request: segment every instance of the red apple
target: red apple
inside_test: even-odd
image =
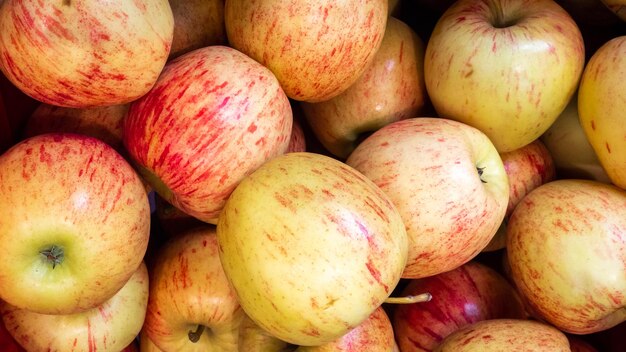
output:
[[[69,314],[93,308],[107,300],[125,284],[141,263],[146,250],[150,231],[150,207],[142,182],[131,166],[113,148],[96,138],[74,134],[44,134],[24,140],[0,156],[0,240],[6,252],[0,257],[0,298],[13,306],[44,314]]]
[[[289,101],[273,74],[266,68],[235,49],[223,46],[209,46],[188,53],[168,63],[154,88],[146,95],[132,103],[124,125],[124,144],[144,177],[162,197],[184,212],[206,222],[214,222],[228,197],[240,180],[268,160],[285,152],[288,146],[293,120]]]
[[[345,159],[354,149],[366,134],[373,132],[388,124],[402,119],[416,117],[422,112],[427,99],[423,72],[424,44],[414,31],[402,21],[389,16],[382,44],[374,58],[360,78],[342,93],[332,99],[316,103],[302,103],[303,112],[314,133],[324,146],[336,156]]]
[[[314,102],[328,100],[342,92],[355,82],[373,59],[382,41],[388,14],[388,0],[350,0],[346,1],[318,0],[303,2],[296,2],[289,0],[266,1],[228,0],[225,5],[225,24],[228,38],[231,45],[269,68],[276,76],[288,96],[296,100]]]
[[[403,278],[417,278],[430,276],[456,268],[474,258],[492,239],[503,219],[507,208],[509,190],[508,179],[499,154],[487,136],[476,128],[453,120],[423,117],[402,120],[390,124],[378,130],[364,140],[347,159],[346,163],[365,175],[387,194],[401,214],[409,239],[409,256]]]
[[[154,267],[151,273],[150,294],[144,328],[147,337],[160,349],[166,351],[211,351],[215,350],[236,351],[239,326],[243,313],[233,291],[230,287],[219,259],[217,239],[214,226],[206,226],[182,233],[168,241],[157,254]]]
[[[226,34],[224,24],[224,0],[169,0],[174,19],[174,24],[173,38],[169,58],[174,58],[190,51],[211,45],[222,45],[226,43]]]
[[[432,299],[428,302],[406,305],[398,305],[393,308],[392,323],[397,341],[401,351],[405,352],[414,351],[432,351],[444,338],[458,329],[481,320],[504,318],[526,318],[527,315],[515,290],[499,273],[487,266],[476,262],[470,262],[451,271],[425,278],[410,280],[407,286],[402,290],[400,295],[411,295],[427,292],[432,295]]]
[[[0,70],[20,89],[37,100],[54,105],[73,107],[87,107],[122,104],[133,101],[148,92],[155,82],[167,60],[172,40],[174,23],[171,9],[167,0],[106,1],[100,0],[67,0],[61,1],[5,0],[0,8]]]

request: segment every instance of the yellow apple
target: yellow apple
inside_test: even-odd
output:
[[[613,183],[622,188],[626,188],[626,140],[623,136],[626,132],[626,36],[620,36],[609,41],[599,48],[593,55],[585,68],[581,81],[578,94],[578,112],[581,125],[602,166]]]

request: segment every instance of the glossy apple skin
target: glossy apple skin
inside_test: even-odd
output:
[[[582,77],[578,94],[578,112],[581,125],[600,162],[613,184],[626,190],[626,173],[624,169],[626,165],[626,142],[623,137],[626,130],[624,123],[624,112],[626,108],[626,35],[610,40],[597,50],[588,62]]]
[[[474,258],[489,242],[496,232],[504,217],[508,202],[509,186],[507,176],[499,154],[485,134],[470,126],[453,120],[423,117],[401,120],[383,127],[364,140],[347,159],[346,163],[358,170],[368,177],[390,197],[402,215],[409,239],[409,255],[403,278],[417,278],[430,276],[456,268]],[[482,168],[482,177],[477,171]]]
[[[429,292],[433,297],[430,301],[418,304],[398,305],[393,308],[392,319],[396,340],[401,351],[405,352],[414,351],[431,351],[448,335],[465,326],[482,320],[502,318],[525,318],[527,315],[515,290],[499,273],[485,265],[472,261],[453,270],[426,278],[410,280],[406,287],[400,292],[399,296],[414,295]]]
[[[373,60],[356,82],[339,95],[329,100],[316,103],[302,103],[303,112],[310,126],[321,143],[336,156],[342,159],[347,158],[359,142],[362,135],[377,130],[385,125],[402,119],[416,117],[422,112],[427,99],[423,73],[424,43],[410,27],[400,20],[389,17],[382,43]]]
[[[217,239],[214,226],[206,225],[179,234],[164,245],[155,260],[155,265],[151,273],[150,295],[144,328],[149,339],[160,349],[166,351],[237,351],[238,329],[243,313],[229,284],[221,265],[218,253]],[[199,323],[207,329],[195,343],[189,339],[188,332],[196,330]]]
[[[24,137],[31,137],[40,134],[55,132],[77,133],[91,136],[99,139],[110,145],[119,152],[123,152],[122,131],[123,133],[123,120],[128,112],[129,104],[118,105],[90,108],[73,108],[61,107],[42,103],[35,110],[27,121],[24,130]]]
[[[105,143],[95,138],[76,134],[44,134],[24,140],[0,156],[0,227],[0,238],[7,253],[0,257],[0,297],[11,305],[43,314],[68,314],[90,309],[104,302],[122,287],[140,265],[146,251],[150,230],[150,212],[149,203],[141,180],[126,160]],[[40,252],[54,245],[64,249],[64,258],[54,269]]]
[[[269,161],[241,182],[229,199],[218,221],[217,230],[221,262],[242,307],[248,316],[261,327],[282,340],[296,345],[313,346],[333,341],[361,323],[392,293],[406,264],[407,246],[406,232],[399,213],[384,193],[363,175],[336,159],[313,153],[289,153]]]
[[[386,0],[351,0],[338,2],[330,0],[314,0],[303,2],[295,2],[287,0],[267,1],[230,0],[225,3],[225,23],[228,39],[231,46],[243,52],[264,65],[274,72],[289,98],[300,101],[318,102],[330,99],[342,92],[355,82],[373,59],[383,39],[387,18],[388,4]]]
[[[142,263],[124,286],[109,299],[99,306],[80,313],[65,315],[49,315],[36,313],[23,309],[17,308],[5,303],[0,308],[2,312],[2,318],[8,330],[27,351],[121,351],[132,343],[141,330],[144,320],[148,298],[149,279],[146,266]]]
[[[585,59],[583,39],[579,29],[569,14],[554,2],[550,0],[463,0],[455,3],[444,13],[433,30],[425,53],[425,80],[428,93],[439,116],[454,119],[471,125],[486,133],[500,152],[508,152],[519,148],[538,138],[554,121],[565,107],[577,88]]]
[[[540,186],[524,197],[515,209],[507,226],[507,252],[511,275],[516,287],[538,317],[566,332],[577,334],[587,334],[607,329],[626,320],[624,291],[626,293],[626,239],[622,235],[626,230],[626,193],[617,187],[589,180],[558,180]]]
[[[503,222],[489,244],[482,251],[492,251],[501,249],[506,246],[506,223],[516,205],[524,196],[537,187],[543,184],[554,180],[556,176],[555,166],[549,151],[540,140],[536,140],[512,152],[501,153],[501,158],[509,180],[509,201]]]
[[[606,183],[611,183],[610,179],[603,168],[581,125],[578,112],[578,100],[576,93],[563,112],[544,134],[539,138],[549,151],[555,165],[556,171],[558,178],[578,178],[594,180]]]
[[[258,326],[250,319],[247,316],[242,323],[240,332],[239,347],[239,351],[256,352],[284,352],[288,351],[299,352],[359,352],[363,351],[374,352],[388,352],[397,351],[397,347],[394,338],[393,328],[385,310],[380,306],[363,322],[336,340],[319,346],[296,346],[290,345],[272,336]]]
[[[293,118],[289,101],[272,72],[240,52],[226,46],[209,46],[188,53],[168,63],[154,87],[149,93],[131,104],[123,130],[124,145],[144,176],[162,197],[186,213],[206,222],[214,222],[228,197],[240,180],[266,161],[285,152],[290,138]]]
[[[532,320],[502,319],[493,319],[478,322],[460,329],[447,337],[434,351],[439,352],[468,352],[472,351],[481,352],[522,351],[563,352],[570,352],[567,336],[552,326]]]
[[[190,51],[211,45],[222,45],[226,43],[226,35],[224,23],[224,0],[169,0],[175,23],[174,27],[172,44],[169,56],[170,60]]]
[[[110,1],[94,0],[50,1],[45,2],[30,0],[26,1],[6,0],[0,6],[0,70],[20,89],[31,97],[48,104],[71,107],[88,107],[123,104],[133,101],[147,92],[155,82],[167,59],[171,45],[174,25],[172,12],[167,0]]]

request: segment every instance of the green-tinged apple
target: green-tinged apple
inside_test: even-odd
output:
[[[581,81],[578,93],[578,111],[580,123],[590,144],[593,148],[600,162],[613,184],[626,190],[626,140],[623,136],[626,132],[626,35],[610,40],[599,48],[593,55],[585,68]]]
[[[369,178],[388,195],[402,215],[409,240],[409,251],[407,265],[403,274],[403,278],[421,278],[452,270],[474,258],[491,240],[503,220],[508,204],[509,185],[507,175],[498,152],[486,135],[477,129],[457,121],[439,118],[422,117],[402,120],[390,124],[380,129],[365,139],[348,158],[346,162]]]
[[[140,265],[146,250],[150,231],[150,212],[149,203],[141,179],[123,157],[107,144],[95,138],[76,134],[44,134],[27,139],[17,144],[0,156],[0,240],[5,251],[0,258],[0,298],[13,306],[44,314],[68,314],[86,310],[102,304],[123,286]]]
[[[172,59],[190,51],[211,45],[222,45],[226,43],[226,34],[224,24],[224,0],[169,0],[173,15],[175,26],[174,24],[173,38],[169,58]]]
[[[511,276],[519,292],[531,307],[534,314],[563,331],[576,334],[587,334],[607,329],[626,320],[626,245],[626,192],[614,186],[595,181],[570,179],[553,181],[538,187],[523,198],[512,213],[507,228],[507,253]]]
[[[151,272],[150,293],[144,328],[146,335],[155,346],[164,351],[237,351],[239,325],[244,314],[226,277],[219,258],[215,226],[205,224],[204,226],[179,234],[164,245],[155,258],[155,265]]]
[[[0,5],[0,69],[13,84],[33,98],[48,104],[71,107],[90,107],[123,104],[131,102],[148,92],[154,84],[167,60],[172,42],[174,24],[172,11],[167,0],[135,1],[70,0],[60,1],[31,1],[7,0]]]
[[[501,158],[509,180],[509,201],[504,219],[498,230],[488,245],[482,251],[493,251],[503,249],[506,245],[506,223],[517,203],[527,194],[535,188],[543,184],[554,180],[556,176],[555,166],[549,151],[540,140],[535,140],[529,144],[510,152],[501,153]]]
[[[163,198],[184,212],[206,222],[215,222],[227,198],[240,180],[268,160],[286,152],[290,138],[293,118],[289,100],[271,71],[235,49],[224,46],[209,46],[185,54],[167,64],[153,89],[147,94],[131,104],[124,126],[123,136],[124,144],[144,177]]]
[[[400,214],[388,197],[373,183],[356,170],[335,159],[317,153],[287,153],[266,163],[242,181],[229,198],[218,220],[217,230],[221,262],[242,307],[248,316],[262,328],[278,338],[292,344],[305,346],[320,345],[335,340],[360,324],[386,300],[399,282],[407,257],[407,236]]]
[[[0,306],[2,313],[2,318],[8,330],[27,351],[105,351],[118,352],[131,345],[141,330],[144,320],[148,298],[149,281],[147,267],[142,263],[122,288],[104,303],[83,312],[66,315],[51,315],[35,313],[24,309],[17,308],[5,303]]]
[[[289,0],[260,1],[238,0],[230,0],[225,2],[225,25],[228,39],[231,46],[241,51],[266,66],[274,73],[288,96],[294,100],[316,102],[327,100],[341,93],[355,82],[373,59],[382,42],[388,15],[388,0],[349,0],[345,1],[323,0],[314,0],[303,2],[296,2]]]
[[[570,347],[566,335],[551,325],[531,320],[505,319],[493,319],[478,322],[460,329],[447,337],[434,351],[439,352],[499,352],[506,351],[533,352],[570,352]]]
[[[427,99],[423,72],[424,44],[414,31],[402,21],[389,16],[382,43],[373,60],[359,79],[341,94],[329,100],[315,103],[302,103],[303,112],[311,128],[324,147],[338,157],[344,159],[352,152],[365,134],[370,133],[392,122],[420,115]]]
[[[425,80],[430,99],[439,116],[454,119],[471,125],[486,133],[500,152],[508,152],[519,148],[538,138],[559,116],[576,90],[583,68],[585,56],[584,45],[580,30],[569,14],[552,0],[461,0],[454,3],[441,17],[434,28],[427,45],[425,57]]]
[[[602,0],[603,3],[613,12],[621,19],[626,22],[626,0]]]
[[[41,134],[55,132],[60,132],[77,133],[87,135],[100,139],[110,145],[118,152],[123,153],[122,131],[123,131],[123,120],[128,112],[129,104],[107,106],[91,108],[73,108],[61,107],[42,103],[35,110],[26,122],[23,135],[26,138]]]
[[[370,352],[391,352],[398,351],[394,338],[393,328],[385,310],[380,306],[363,322],[342,336],[335,340],[319,346],[297,346],[291,345],[273,336],[261,328],[248,317],[245,317],[240,327],[239,344],[239,350],[249,352],[361,352],[365,351]]]
[[[514,288],[495,270],[483,264],[472,261],[453,270],[426,278],[410,280],[406,287],[402,290],[400,295],[413,295],[428,291],[432,296],[431,301],[418,304],[398,305],[393,308],[392,319],[396,341],[402,352],[432,351],[448,335],[461,328],[479,321],[491,319],[506,318],[522,319],[528,317]]]
[[[288,145],[287,152],[303,152],[307,151],[306,138],[303,128],[298,120],[294,118],[292,126],[291,136]]]
[[[577,95],[574,95],[564,111],[550,127],[540,138],[552,157],[555,167],[557,177],[563,179],[588,179],[607,183],[611,183],[610,179],[604,170],[581,125],[578,112],[578,102]]]

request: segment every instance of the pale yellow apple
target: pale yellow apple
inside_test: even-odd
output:
[[[388,197],[375,184],[353,168],[330,157],[312,153],[288,153],[270,160],[241,182],[230,196],[218,220],[217,230],[221,262],[242,307],[254,322],[281,340],[298,345],[320,345],[334,340],[360,324],[387,299],[399,281],[407,259],[407,236],[400,214]]]
[[[177,235],[163,245],[154,260],[155,265],[151,272],[150,294],[144,327],[145,334],[155,346],[164,351],[237,351],[238,330],[243,314],[235,295],[228,282],[219,259],[215,226],[205,225]]]
[[[583,39],[579,29],[570,15],[552,0],[481,0],[461,0],[454,3],[439,19],[428,42],[425,57],[425,81],[429,96],[439,116],[453,119],[472,125],[487,134],[500,152],[508,152],[519,148],[538,138],[556,119],[565,107],[577,88],[585,58]]]
[[[345,159],[359,143],[362,136],[395,121],[418,116],[423,109],[427,99],[423,73],[424,43],[406,23],[389,16],[382,43],[373,60],[357,81],[341,94],[329,100],[316,103],[302,103],[303,113],[316,136],[325,148],[340,158]]]
[[[581,125],[601,164],[612,182],[622,188],[626,188],[626,140],[623,136],[626,132],[626,36],[621,36],[608,41],[595,52],[587,64],[581,80],[578,95],[578,112]]]
[[[513,212],[507,225],[507,253],[511,276],[521,295],[532,309],[533,314],[566,332],[577,334],[586,334],[608,329],[626,320],[626,270],[624,266],[626,259],[626,200],[626,191],[594,180],[554,180],[533,190],[520,201]]]
[[[0,308],[3,320],[8,330],[27,351],[106,351],[117,352],[122,350],[131,344],[139,333],[143,324],[148,300],[149,280],[146,265],[142,263],[125,285],[108,300],[99,306],[80,313],[65,315],[50,315],[35,313],[24,309],[20,309],[3,302]]]
[[[442,342],[434,351],[439,352],[501,352],[505,351],[570,352],[569,342],[565,334],[552,326],[537,321],[529,320],[503,319],[481,321],[462,328],[445,338]]]
[[[559,178],[576,178],[589,179],[607,183],[612,183],[604,170],[596,154],[588,140],[579,120],[577,95],[575,94],[563,112],[544,134],[540,138],[551,155]]]

